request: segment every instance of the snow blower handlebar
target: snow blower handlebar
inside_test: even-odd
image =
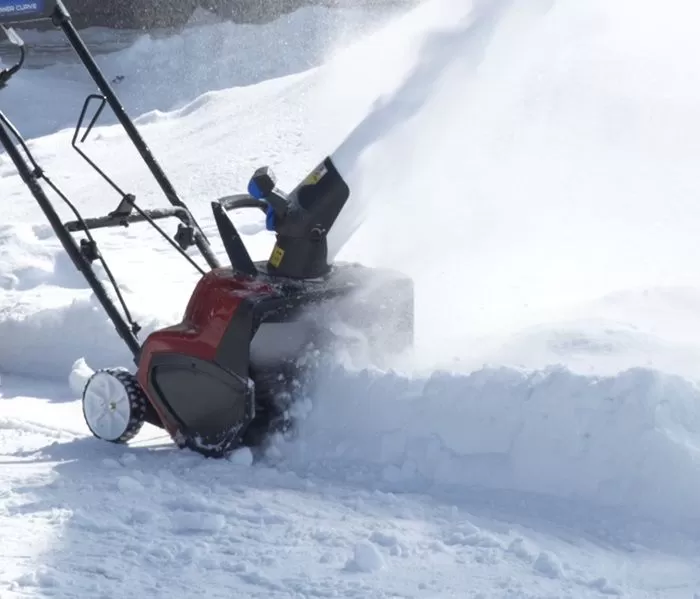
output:
[[[113,286],[125,316],[122,315],[93,271],[91,261],[86,253],[86,248],[96,246],[87,229],[85,231],[88,237],[78,245],[66,228],[38,180],[43,179],[64,201],[75,212],[75,208],[68,199],[46,176],[36,162],[25,142],[4,114],[0,110],[0,144],[14,163],[21,178],[33,195],[49,221],[64,249],[76,267],[83,275],[114,325],[118,333],[135,357],[139,354],[140,346],[137,337],[140,327],[132,318],[111,272],[107,264],[98,252],[95,257],[102,265]],[[24,157],[14,143],[17,142],[24,153]]]
[[[131,223],[146,221],[153,227],[202,274],[206,272],[184,251],[194,244],[211,268],[219,267],[219,263],[208,241],[185,204],[178,197],[169,181],[98,67],[71,21],[70,16],[60,0],[0,0],[0,26],[11,43],[19,47],[22,55],[18,64],[0,72],[4,85],[23,65],[24,44],[19,35],[7,25],[49,19],[61,29],[101,93],[88,96],[81,112],[73,139],[73,148],[122,196],[117,208],[107,216],[85,219],[71,201],[49,178],[33,156],[22,136],[1,110],[0,113],[0,144],[15,165],[20,176],[46,216],[54,231],[71,260],[84,277],[137,362],[141,347],[138,336],[141,327],[133,318],[118,285],[91,232],[92,229],[115,226],[127,226]],[[172,207],[146,211],[137,205],[133,194],[125,193],[78,147],[79,133],[89,105],[94,100],[98,100],[98,108],[79,142],[83,142],[105,105],[109,105],[169,201]],[[64,223],[42,185],[43,181],[63,202],[74,216],[75,220]],[[155,221],[166,217],[176,217],[181,221],[175,236],[172,240]],[[92,267],[95,260],[102,265],[116,298],[114,302]],[[73,232],[82,232],[85,236],[78,244],[72,236]]]
[[[170,204],[182,211],[189,211],[132,121],[73,24],[70,14],[61,0],[0,0],[0,26],[45,20],[49,20],[61,30],[99,90],[100,95],[94,94],[87,101],[98,99],[102,102],[99,112],[105,104],[109,106]],[[195,245],[210,268],[221,266],[206,237],[193,216],[189,214],[187,224],[194,233],[184,237],[190,240],[190,245]],[[20,68],[21,64],[1,72],[0,79],[4,84]],[[10,29],[3,28],[9,40],[22,48],[21,39]],[[96,118],[97,113],[88,128],[90,129]],[[83,112],[88,108],[86,102]]]
[[[24,46],[24,42],[21,37],[17,34],[13,28],[0,24],[0,28],[11,43],[19,48],[20,54],[18,62],[14,65],[8,68],[0,70],[0,89],[4,88],[14,74],[22,68],[26,56],[26,52]]]

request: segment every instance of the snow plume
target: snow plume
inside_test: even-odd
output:
[[[457,358],[485,359],[475,348],[483,346],[483,337],[510,333],[522,327],[556,322],[573,308],[623,290],[697,285],[700,250],[696,234],[700,220],[696,166],[700,136],[700,77],[693,61],[697,40],[692,27],[672,10],[658,12],[652,3],[606,2],[463,3],[437,0],[426,4],[395,27],[383,31],[387,48],[410,46],[412,51],[376,57],[377,67],[389,77],[388,89],[337,153],[353,184],[355,201],[366,203],[367,221],[340,255],[399,268],[415,277],[418,297],[420,364],[427,368]],[[415,32],[409,27],[413,15],[425,24]],[[687,2],[673,2],[678,11],[691,10]]]

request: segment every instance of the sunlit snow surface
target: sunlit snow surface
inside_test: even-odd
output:
[[[5,155],[0,155],[0,393],[0,597],[233,597],[573,597],[693,598],[700,590],[697,537],[700,532],[700,393],[699,240],[700,75],[694,3],[559,0],[528,2],[435,0],[388,18],[368,10],[303,9],[266,26],[196,25],[177,35],[141,36],[97,57],[108,78],[125,77],[115,87],[180,194],[193,207],[207,234],[216,238],[208,201],[243,189],[254,168],[269,163],[288,189],[331,152],[352,188],[351,201],[332,236],[339,258],[401,269],[416,281],[416,349],[384,371],[374,364],[339,362],[325,369],[318,390],[307,400],[297,439],[277,444],[267,460],[253,465],[246,451],[218,463],[174,448],[163,432],[149,427],[128,448],[108,445],[90,437],[82,419],[78,390],[92,367],[129,364],[129,356],[54,238]],[[50,67],[42,54],[0,94],[3,109],[25,133],[40,164],[89,216],[113,210],[119,198],[69,148],[83,96],[95,89],[64,50]],[[178,320],[197,274],[145,226],[98,233],[100,244],[146,330]],[[117,126],[107,118],[84,146],[91,156],[146,206],[163,198]],[[273,240],[256,213],[233,214],[256,258],[269,253]],[[26,39],[45,48],[57,38],[32,32]],[[117,42],[95,31],[89,38],[98,49]]]

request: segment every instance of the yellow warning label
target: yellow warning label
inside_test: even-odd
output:
[[[322,163],[313,170],[306,178],[303,182],[304,185],[314,185],[318,183],[323,176],[327,173],[327,169],[323,163]]]
[[[269,261],[273,267],[278,268],[284,256],[285,251],[276,245],[275,246],[271,254]]]
[[[321,178],[319,174],[315,172],[310,173],[304,181],[305,186],[306,185],[315,185],[320,179]]]

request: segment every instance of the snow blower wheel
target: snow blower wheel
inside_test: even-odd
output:
[[[277,187],[275,176],[267,166],[254,171],[245,193],[235,193],[211,201],[211,213],[224,249],[218,256],[191,211],[179,196],[81,38],[62,0],[34,2],[0,0],[0,30],[19,51],[18,64],[0,69],[0,94],[24,64],[25,44],[11,24],[48,20],[61,30],[100,92],[86,97],[72,137],[72,147],[116,193],[114,209],[103,215],[82,216],[77,203],[66,196],[48,176],[15,126],[0,109],[0,144],[45,216],[69,259],[81,274],[134,360],[135,375],[121,369],[100,370],[90,379],[83,393],[83,413],[95,437],[120,444],[132,439],[146,422],[165,430],[180,449],[185,447],[209,457],[223,457],[242,445],[262,445],[270,434],[294,429],[292,401],[300,394],[299,383],[312,384],[317,363],[306,359],[310,347],[314,356],[333,354],[336,344],[331,333],[336,320],[346,321],[375,348],[379,346],[378,334],[390,343],[389,356],[410,349],[413,342],[414,282],[398,271],[334,262],[334,252],[348,240],[352,228],[333,227],[352,194],[333,155],[325,157],[289,194]],[[139,338],[142,327],[136,322],[93,232],[100,229],[127,227],[139,223],[150,225],[199,276],[179,321]],[[141,208],[139,189],[129,192],[90,157],[83,148],[92,128],[105,107],[109,106],[170,206]],[[228,213],[242,209],[256,209],[275,239],[270,256],[254,261]],[[66,204],[74,220],[63,221],[56,203]],[[161,224],[165,218],[177,221],[177,228],[170,235]],[[105,284],[96,267],[108,276]]]
[[[124,369],[111,368],[96,371],[89,379],[84,388],[82,398],[82,405],[85,422],[93,435],[98,438],[112,443],[125,444],[139,433],[147,419],[149,402],[134,375]]]

